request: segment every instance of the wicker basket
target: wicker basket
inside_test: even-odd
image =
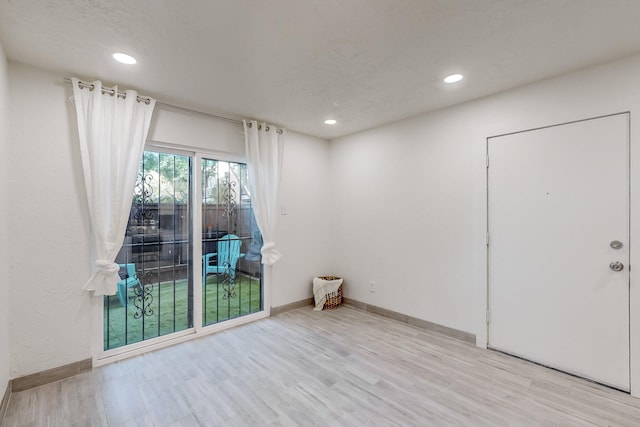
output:
[[[327,298],[327,299],[323,307],[323,310],[327,310],[337,308],[342,302],[342,296],[343,292],[342,291],[343,285],[341,284],[338,289],[337,295],[332,297]]]
[[[327,310],[337,308],[342,302],[343,290],[343,286],[341,283],[335,296],[327,297],[325,304],[324,303],[323,310]],[[337,276],[320,276],[319,278],[323,280],[337,280],[341,278]]]

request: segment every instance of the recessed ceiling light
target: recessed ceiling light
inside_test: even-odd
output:
[[[323,122],[328,125],[333,125],[337,123],[338,122],[334,119],[328,119]]]
[[[129,55],[122,53],[113,53],[113,58],[118,61],[125,64],[134,64],[137,62],[136,59]]]
[[[444,82],[449,83],[454,83],[459,81],[463,79],[463,75],[459,74],[453,74],[444,78]]]

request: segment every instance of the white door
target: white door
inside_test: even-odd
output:
[[[496,137],[488,138],[489,320],[489,347],[624,390],[629,388],[629,115],[625,113]],[[625,268],[614,272],[616,261]]]

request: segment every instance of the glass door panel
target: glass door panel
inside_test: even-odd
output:
[[[193,327],[193,261],[192,256],[191,173],[192,157],[145,150],[140,166],[123,247],[115,260],[120,266],[120,279],[117,295],[104,297],[103,325],[104,350],[109,350]]]
[[[209,325],[263,310],[263,298],[261,253],[262,239],[253,214],[249,189],[247,168],[245,164],[208,159],[202,159],[201,177],[202,181],[202,285],[202,311],[203,325]]]

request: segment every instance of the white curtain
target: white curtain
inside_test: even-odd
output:
[[[248,161],[249,180],[250,184],[252,204],[256,220],[263,237],[262,258],[262,264],[271,265],[281,259],[281,254],[275,247],[275,238],[278,215],[278,194],[282,168],[285,134],[285,130],[278,131],[274,126],[269,126],[265,123],[259,124],[255,121],[249,121],[243,120],[245,139],[245,148]]]
[[[77,119],[85,186],[88,201],[92,230],[94,254],[96,258],[94,272],[83,287],[97,295],[113,295],[116,291],[117,283],[120,279],[118,265],[114,261],[123,243],[139,166],[148,132],[155,101],[151,98],[148,103],[138,100],[137,92],[131,90],[125,91],[125,97],[118,96],[118,87],[109,88],[109,92],[103,93],[102,83],[98,80],[92,83],[92,90],[74,77],[72,82]]]

